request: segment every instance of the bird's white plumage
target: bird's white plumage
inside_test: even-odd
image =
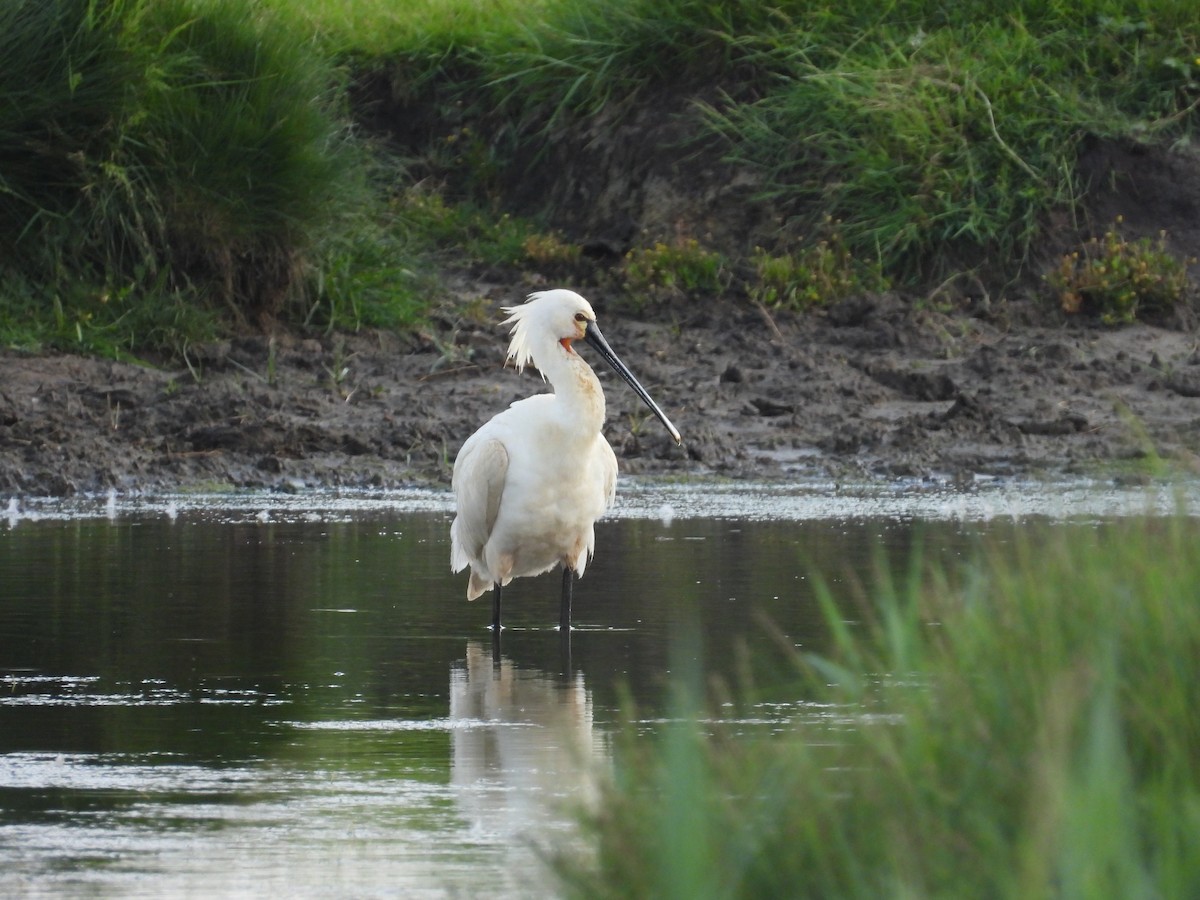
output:
[[[496,584],[507,584],[512,578],[541,574],[561,563],[581,576],[594,549],[594,524],[614,499],[617,468],[616,456],[601,433],[605,412],[604,394],[593,370],[569,345],[583,338],[588,324],[596,318],[586,299],[568,290],[554,290],[532,294],[524,305],[506,309],[512,330],[508,356],[520,370],[532,362],[555,391],[519,400],[487,422],[466,441],[456,459],[452,484],[458,511],[451,528],[451,564],[454,572],[471,567],[467,598],[474,599]]]
[[[542,296],[539,292],[528,297],[526,304],[502,308],[509,316],[500,324],[512,326],[510,331],[511,337],[507,358],[513,362],[518,373],[522,372],[526,366],[533,362],[534,344],[537,339],[547,337],[543,332],[552,332],[549,314],[544,306],[532,302]],[[560,292],[574,295],[582,304],[581,310],[594,321],[594,313],[586,300],[579,295],[568,291]]]

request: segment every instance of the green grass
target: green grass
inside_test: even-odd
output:
[[[478,45],[482,40],[500,44],[513,40],[538,18],[544,9],[559,5],[555,0],[418,0],[271,0],[270,6],[306,23],[327,52],[371,58],[386,58],[401,53],[410,54],[423,45],[439,52],[457,45]]]
[[[1053,213],[1079,213],[1080,185],[1074,164],[1080,140],[1088,135],[1187,141],[1195,130],[1200,81],[1200,8],[1181,0],[1028,0],[1014,4],[909,2],[840,4],[622,0],[612,3],[559,0],[521,9],[456,3],[416,4],[404,28],[386,27],[384,10],[371,3],[349,6],[373,25],[362,32],[389,36],[354,48],[394,74],[395,84],[452,115],[490,122],[489,165],[503,169],[601,118],[606,128],[618,126],[622,110],[654,92],[697,92],[696,141],[720,139],[727,156],[763,176],[765,197],[777,204],[788,221],[780,236],[785,243],[816,233],[828,217],[840,220],[849,251],[862,265],[881,265],[887,281],[911,285],[941,280],[947,273],[986,266],[1016,274]],[[311,16],[335,16],[326,4],[310,4]]]
[[[805,306],[814,292],[798,283],[764,284],[755,279],[763,262],[793,259],[808,271],[828,220],[839,221],[839,268],[867,281],[917,291],[967,269],[1003,280],[1021,272],[1052,221],[1081,221],[1083,191],[1074,163],[1081,140],[1093,136],[1184,144],[1194,140],[1200,96],[1200,7],[1188,0],[1022,0],[1013,4],[903,0],[888,4],[685,0],[562,0],[467,2],[463,0],[113,0],[11,0],[0,11],[0,341],[113,353],[172,352],[217,330],[255,327],[272,320],[321,328],[411,327],[432,303],[437,270],[452,258],[465,265],[538,266],[538,253],[513,253],[512,193],[537,167],[594,134],[619,128],[642,103],[673,101],[687,150],[721,155],[756,175],[779,230],[739,246],[735,236],[716,237],[698,249],[721,259],[721,277],[705,279],[687,298],[709,301],[731,292]],[[389,98],[396,132],[411,136],[402,162],[379,151],[352,125],[351,86],[368,83]],[[424,223],[391,201],[419,187],[479,224],[428,241],[446,223],[440,212]],[[646,234],[634,256],[672,245],[675,235]],[[663,270],[655,278],[685,282],[689,273]],[[611,266],[610,283],[625,284],[620,266]],[[553,221],[567,220],[570,209],[549,209]],[[645,152],[679,154],[681,147],[649,147]]]
[[[155,198],[163,209],[172,264],[190,277],[216,286],[226,301],[250,315],[275,315],[294,292],[315,233],[341,199],[340,193],[360,187],[344,173],[358,169],[350,155],[337,103],[335,72],[300,33],[276,18],[266,18],[242,0],[206,0],[199,2],[156,2],[144,5],[133,36],[140,43],[157,42],[126,135],[153,182]]]
[[[561,861],[568,895],[590,897],[1194,897],[1200,893],[1200,716],[1200,531],[1193,519],[1034,527],[1013,545],[988,547],[956,572],[929,572],[916,565],[901,583],[877,575],[859,607],[841,608],[823,599],[835,649],[824,656],[792,657],[800,682],[797,693],[821,704],[813,716],[782,735],[747,737],[699,721],[695,701],[680,701],[680,720],[646,750],[644,736],[623,747],[612,789],[588,824],[598,844],[594,858]]]
[[[769,193],[795,210],[821,212],[843,221],[847,239],[857,255],[877,254],[892,277],[933,276],[994,260],[1019,267],[1053,210],[1072,210],[1082,189],[1073,168],[1080,136],[1189,132],[1195,120],[1189,107],[1200,70],[1195,22],[1187,32],[1158,31],[1149,21],[1128,34],[1101,12],[1074,11],[1034,18],[1014,9],[1002,17],[980,16],[934,30],[931,22],[890,23],[860,35],[843,49],[822,41],[820,52],[796,51],[783,59],[790,74],[764,97],[707,108],[708,121],[728,142],[730,155],[765,174]]]
[[[0,332],[10,344],[63,346],[118,355],[150,350],[170,353],[212,334],[222,318],[239,328],[276,318],[311,318],[314,307],[344,304],[338,296],[322,294],[322,286],[379,292],[377,280],[353,274],[404,242],[379,227],[387,210],[370,180],[370,156],[350,135],[342,74],[332,59],[317,51],[308,33],[241,0],[127,0],[99,5],[80,0],[15,0],[0,9],[0,47],[6,58],[1,78],[0,131]],[[413,320],[404,300],[388,325]]]

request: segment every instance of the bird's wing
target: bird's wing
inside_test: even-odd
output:
[[[604,472],[604,506],[605,510],[610,508],[615,499],[618,464],[615,454],[608,442],[601,437]]]
[[[468,442],[460,453],[455,464],[452,485],[456,497],[457,515],[452,527],[452,571],[460,571],[474,560],[481,560],[483,548],[491,535],[498,513],[504,490],[509,462],[508,452],[501,441],[493,438],[474,444]]]

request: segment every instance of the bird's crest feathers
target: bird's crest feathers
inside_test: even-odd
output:
[[[504,307],[503,311],[510,315],[500,324],[511,325],[511,339],[507,354],[507,358],[513,362],[517,371],[521,372],[533,359],[531,332],[528,315],[530,308],[528,300],[526,304],[508,307]],[[530,295],[530,302],[537,295]]]
[[[511,338],[507,356],[519,373],[530,363],[537,365],[534,355],[534,348],[540,333],[547,333],[551,341],[555,342],[568,335],[555,333],[556,319],[561,317],[568,323],[576,310],[586,310],[590,318],[594,319],[592,308],[584,298],[574,292],[562,289],[531,293],[524,304],[502,308],[509,316],[500,324],[511,325]]]

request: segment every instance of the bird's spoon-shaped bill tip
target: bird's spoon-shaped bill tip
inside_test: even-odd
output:
[[[666,415],[628,368],[615,353],[594,322],[589,322],[586,329],[584,340],[599,352],[605,360],[630,386],[663,424],[677,444],[681,444],[681,435]]]

